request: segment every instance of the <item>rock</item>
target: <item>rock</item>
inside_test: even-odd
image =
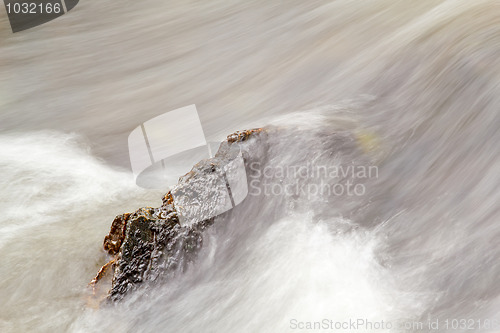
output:
[[[263,131],[263,128],[260,128],[256,129],[242,131],[238,131],[232,134],[227,137],[227,142],[230,143],[246,141],[249,137],[255,134],[259,133]]]
[[[195,260],[203,242],[203,231],[214,223],[214,218],[207,219],[190,226],[181,226],[172,195],[169,191],[163,198],[163,203],[159,208],[144,207],[132,213],[118,215],[112,223],[110,233],[104,238],[104,249],[110,255],[114,256],[108,264],[114,267],[111,289],[108,294],[108,300],[116,301],[121,299],[133,290],[159,280],[166,279],[179,272],[183,272],[191,262]],[[230,157],[231,145],[244,141],[263,132],[263,129],[254,129],[235,133],[228,136],[227,141],[223,142],[214,158],[202,161],[193,167],[189,173],[179,179],[179,184],[185,187],[193,184],[196,179],[214,171],[217,166],[227,162]],[[105,270],[101,269],[92,283],[97,283]]]
[[[125,229],[126,223],[130,215],[131,214],[123,214],[117,216],[113,221],[109,235],[105,237],[104,242],[104,248],[109,254],[114,255],[118,253],[122,243],[125,237]]]

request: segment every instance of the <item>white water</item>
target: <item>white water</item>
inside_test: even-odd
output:
[[[119,5],[107,0],[80,3],[71,13],[26,33],[10,34],[4,12],[0,8],[0,174],[0,332],[130,331],[149,332],[294,332],[290,321],[346,320],[359,318],[406,322],[440,320],[440,331],[445,331],[445,319],[500,320],[499,210],[500,190],[499,127],[500,7],[496,1],[314,1],[162,2],[149,0]],[[301,131],[275,136],[268,164],[277,167],[314,160],[331,165],[339,162],[376,163],[380,177],[368,180],[366,195],[325,200],[320,197],[279,198],[252,197],[208,231],[199,260],[187,273],[113,308],[89,309],[87,284],[106,260],[101,244],[115,215],[145,206],[160,206],[162,191],[146,191],[135,186],[128,170],[126,135],[140,123],[169,110],[196,102],[209,141],[215,141],[235,130],[270,124]],[[334,133],[370,135],[376,147],[366,155],[334,141]]]

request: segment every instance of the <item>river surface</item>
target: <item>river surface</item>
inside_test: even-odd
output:
[[[151,1],[82,1],[71,12],[47,24],[13,35],[4,8],[0,5],[0,332],[358,332],[500,332],[500,5],[497,0],[347,1]],[[207,141],[219,141],[236,130],[272,125],[278,131],[270,137],[265,168],[275,173],[266,181],[270,187],[299,179],[301,190],[294,194],[254,193],[228,214],[218,218],[206,235],[200,256],[185,273],[112,307],[89,306],[92,290],[86,286],[107,259],[101,244],[115,216],[145,206],[159,206],[165,190],[148,190],[136,186],[130,168],[127,144],[128,133],[145,121],[170,110],[196,103]],[[275,175],[291,166],[311,164],[323,166],[376,166],[377,173],[362,178],[362,193],[327,196],[310,192],[317,179],[295,174]]]

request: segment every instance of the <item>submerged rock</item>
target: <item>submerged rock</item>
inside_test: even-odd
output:
[[[161,279],[166,279],[177,272],[183,272],[189,263],[196,259],[197,254],[202,247],[203,239],[202,232],[214,222],[214,217],[189,225],[181,225],[179,213],[175,206],[173,195],[169,191],[163,199],[163,203],[159,208],[144,207],[132,213],[118,215],[112,223],[110,231],[104,240],[104,250],[113,257],[111,261],[101,269],[92,283],[97,283],[104,273],[105,269],[110,265],[114,268],[111,288],[108,294],[108,299],[114,301],[121,299],[135,289]],[[214,158],[202,161],[195,165],[191,171],[179,179],[179,185],[184,189],[201,185],[199,179],[211,173],[216,172],[217,168],[231,160],[231,147],[263,132],[262,128],[232,133],[222,145]]]

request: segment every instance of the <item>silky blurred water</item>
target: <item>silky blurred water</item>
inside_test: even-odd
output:
[[[70,13],[34,29],[12,35],[4,9],[0,5],[0,203],[0,331],[5,332],[157,332],[277,332],[316,331],[295,329],[291,321],[314,322],[325,318],[340,321],[361,318],[399,322],[440,321],[439,332],[498,332],[500,326],[484,327],[485,320],[500,322],[499,170],[500,112],[500,6],[497,1],[198,1],[82,1]],[[199,260],[184,274],[113,307],[96,309],[89,305],[89,282],[106,259],[101,243],[115,215],[145,206],[160,206],[163,191],[142,190],[133,183],[127,151],[127,136],[137,125],[166,111],[196,103],[208,141],[217,141],[236,130],[273,124],[265,165],[276,168],[308,162],[377,165],[379,177],[367,180],[365,195],[328,198],[317,196],[249,196],[242,205],[218,219],[206,235]],[[446,328],[446,320],[473,319],[473,324]],[[255,159],[263,152],[250,145],[246,147]],[[418,332],[433,331],[426,326],[405,330]]]

